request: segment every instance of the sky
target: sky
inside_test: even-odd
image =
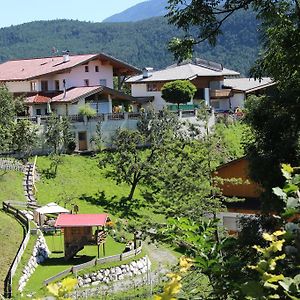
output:
[[[10,0],[6,1],[1,1],[0,20],[0,28],[12,25],[16,25],[28,22],[39,20],[68,19],[73,19],[83,21],[101,22],[104,19],[112,15],[120,12],[138,3],[146,1],[147,0],[66,0],[48,0],[44,1],[36,0]]]

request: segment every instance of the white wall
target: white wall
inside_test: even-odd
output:
[[[229,104],[229,100],[228,98],[226,99],[211,99],[211,104],[213,108],[214,106],[215,111],[221,110],[220,111],[228,110],[230,109]],[[214,103],[219,102],[219,107],[218,109],[216,105],[214,105]]]
[[[52,77],[52,81],[56,80],[60,80],[60,89],[63,90],[63,79],[67,80],[66,81],[66,89],[73,87],[80,86],[84,86],[84,79],[89,79],[89,86],[96,86],[100,84],[100,79],[106,79],[107,83],[107,87],[113,88],[113,67],[109,65],[101,65],[100,61],[92,61],[88,63],[89,68],[89,72],[85,72],[85,66],[83,65],[78,66],[72,69],[70,73],[58,74]],[[95,65],[99,66],[99,72],[95,72]]]
[[[59,80],[60,86],[60,90],[63,91],[63,79],[67,80],[66,81],[66,89],[79,86],[84,86],[84,80],[87,79],[89,80],[89,86],[95,86],[100,85],[100,79],[106,79],[107,87],[113,88],[113,67],[110,65],[102,65],[99,60],[95,60],[88,63],[89,68],[89,72],[85,72],[85,66],[81,65],[74,68],[69,73],[65,73],[52,75],[47,75],[42,77],[37,80],[31,80],[37,82],[38,91],[41,91],[41,81],[48,80],[48,90],[51,91],[55,90],[55,80]],[[7,82],[6,85],[10,92],[30,92],[30,81],[19,81],[17,82]],[[99,72],[95,72],[95,66],[99,66]]]
[[[132,96],[137,97],[149,97],[154,96],[154,101],[150,104],[146,105],[146,107],[152,106],[155,110],[161,110],[166,106],[166,102],[165,101],[161,96],[161,92],[159,91],[154,91],[148,92],[147,89],[147,84],[132,84],[131,87]]]
[[[5,84],[9,91],[13,93],[22,92],[30,92],[30,82],[28,81],[18,81],[16,82],[6,82]]]
[[[244,93],[235,93],[231,99],[231,105],[233,109],[237,107],[244,108],[245,98],[246,98]]]

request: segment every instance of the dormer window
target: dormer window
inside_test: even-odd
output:
[[[89,72],[89,66],[87,65],[83,66],[85,67],[85,72]]]
[[[95,72],[99,72],[99,66],[95,66]]]

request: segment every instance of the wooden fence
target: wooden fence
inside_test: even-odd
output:
[[[61,272],[56,275],[49,278],[43,282],[44,285],[48,285],[50,283],[68,275],[70,273],[75,274],[79,271],[83,270],[87,268],[111,262],[117,262],[129,259],[138,255],[142,252],[142,246],[141,246],[136,249],[120,254],[119,254],[112,256],[105,257],[98,259],[94,259],[88,262],[78,265],[72,267],[65,270]]]
[[[12,281],[19,263],[20,263],[23,254],[26,248],[30,238],[30,223],[28,219],[24,213],[18,209],[12,206],[13,205],[9,202],[3,202],[3,210],[7,213],[14,215],[14,217],[20,221],[24,226],[24,233],[22,242],[14,259],[9,269],[6,277],[4,283],[4,297],[7,298],[12,298]]]

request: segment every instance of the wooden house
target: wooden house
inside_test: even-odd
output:
[[[96,233],[98,234],[104,231],[104,228],[108,219],[108,215],[106,214],[60,214],[56,221],[55,226],[63,229],[64,235],[64,241],[65,259],[67,260],[71,258],[76,255],[79,251],[83,249],[85,245],[94,244],[96,245],[98,238],[93,232],[93,227],[96,227],[97,229]],[[98,228],[101,227],[101,229]]]

